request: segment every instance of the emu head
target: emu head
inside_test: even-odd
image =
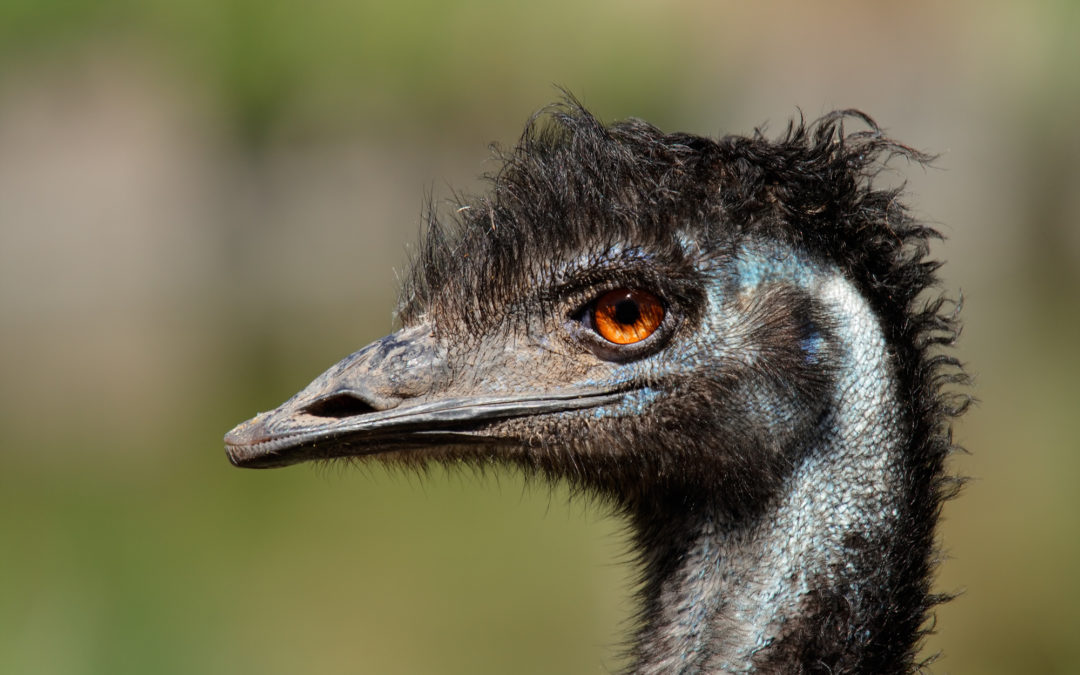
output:
[[[780,142],[734,137],[714,141],[688,135],[667,135],[639,120],[605,127],[571,101],[528,127],[517,149],[505,155],[489,196],[461,205],[449,229],[433,218],[406,285],[399,311],[401,329],[342,360],[281,406],[240,425],[226,437],[229,458],[238,466],[269,467],[316,459],[371,456],[391,462],[510,463],[597,491],[629,509],[647,502],[713,503],[735,512],[758,505],[774,491],[818,428],[837,358],[834,317],[814,298],[812,278],[823,269],[843,269],[857,283],[866,269],[888,269],[903,246],[907,219],[888,193],[866,189],[863,172],[880,149],[898,150],[873,130],[845,140],[841,124],[851,113],[835,114],[811,129],[794,124]],[[905,307],[912,290],[896,291],[886,274],[881,288],[864,283],[872,301]],[[853,247],[847,241],[862,228],[862,243]]]

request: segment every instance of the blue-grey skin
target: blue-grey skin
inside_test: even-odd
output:
[[[775,386],[746,385],[732,395],[740,428],[769,430],[768,445],[791,459],[782,490],[748,521],[737,521],[724,509],[699,519],[684,539],[680,566],[654,586],[653,615],[640,631],[635,673],[748,672],[805,612],[815,589],[857,585],[860,574],[850,552],[852,538],[872,542],[887,537],[896,515],[897,454],[903,435],[893,383],[893,367],[877,316],[838,268],[777,244],[749,239],[720,254],[700,249],[690,232],[676,233],[685,256],[704,278],[704,305],[694,320],[673,310],[639,355],[621,359],[577,311],[604,289],[595,285],[563,294],[582,273],[651,254],[629,246],[592,251],[558,265],[500,319],[487,334],[467,340],[432,323],[428,314],[341,361],[280,407],[240,425],[225,437],[230,459],[239,466],[265,467],[328,457],[378,455],[385,460],[418,457],[445,461],[561,452],[600,455],[617,462],[624,449],[612,440],[608,425],[642,418],[672,394],[665,382],[689,373],[770,370],[770,345],[762,341],[761,307],[778,287],[810,296],[828,318],[829,326],[809,326],[795,344],[807,366],[828,368],[828,393],[814,401],[774,379]],[[526,311],[540,301],[545,312]]]
[[[670,653],[640,669],[645,673],[689,672],[691,663],[708,672],[746,672],[752,670],[752,659],[784,632],[785,622],[799,617],[811,591],[822,577],[830,580],[845,570],[857,578],[846,539],[856,532],[873,542],[889,531],[897,514],[895,503],[899,423],[886,344],[873,311],[837,269],[816,265],[793,252],[762,244],[741,250],[735,263],[740,295],[752,296],[763,284],[780,283],[796,285],[823,303],[834,321],[832,350],[841,356],[828,411],[806,438],[803,459],[789,479],[781,499],[750,527],[733,527],[723,521],[707,522],[680,571],[664,590],[667,626],[659,629],[677,643]],[[765,395],[758,413],[771,421],[798,418],[797,401]],[[728,336],[738,333],[738,314],[722,310],[708,313],[711,333]],[[806,359],[814,359],[823,338],[818,334],[805,342]],[[731,350],[753,360],[755,345],[732,343]],[[723,309],[726,299],[710,291],[709,305]]]

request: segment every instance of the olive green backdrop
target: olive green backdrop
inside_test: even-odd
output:
[[[272,0],[0,0],[0,672],[16,674],[603,673],[618,667],[624,625],[633,609],[620,525],[599,511],[509,473],[393,475],[376,468],[295,467],[275,472],[236,471],[225,461],[220,438],[233,424],[276,405],[340,357],[391,329],[396,277],[418,232],[424,200],[484,187],[475,177],[493,169],[488,143],[512,144],[528,116],[568,87],[605,120],[642,116],[668,130],[745,133],[764,123],[777,134],[800,109],[810,118],[839,106],[865,109],[900,140],[942,156],[930,171],[898,165],[917,211],[944,229],[947,287],[964,290],[966,327],[959,353],[976,376],[979,404],[955,429],[970,454],[955,458],[954,469],[973,478],[962,497],[944,509],[945,560],[937,587],[964,594],[941,610],[929,650],[946,653],[934,668],[944,673],[1080,673],[1080,357],[1080,5],[1074,2],[835,3],[655,2],[276,2]]]

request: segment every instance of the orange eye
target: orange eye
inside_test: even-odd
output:
[[[664,319],[665,311],[661,301],[653,294],[646,291],[621,288],[606,293],[597,300],[594,311],[594,326],[597,333],[610,342],[622,345],[637,343],[647,338],[656,331]]]

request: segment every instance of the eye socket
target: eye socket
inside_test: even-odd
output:
[[[665,316],[665,309],[659,298],[650,292],[638,289],[619,288],[606,293],[597,300],[592,310],[592,323],[596,333],[609,342],[620,345],[628,345],[643,341],[655,332],[662,324]]]

